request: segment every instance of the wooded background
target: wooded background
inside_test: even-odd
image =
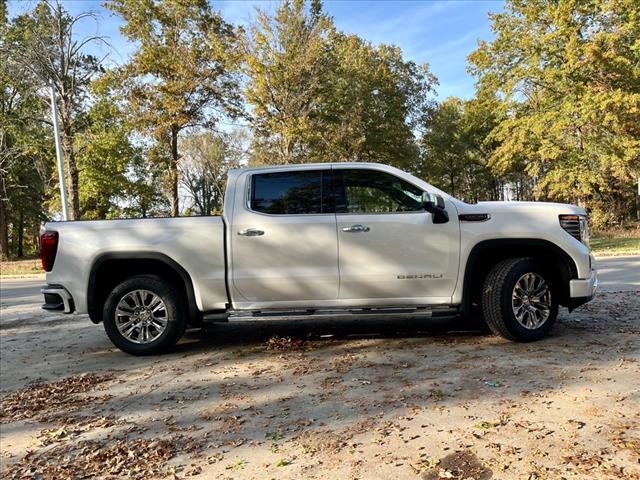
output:
[[[272,12],[257,10],[254,23],[246,28],[230,24],[205,0],[110,0],[104,4],[123,19],[122,33],[136,48],[125,64],[114,67],[87,52],[96,43],[108,44],[109,38],[77,36],[78,24],[97,17],[90,11],[72,17],[61,3],[43,1],[27,12],[9,19],[6,0],[0,0],[0,241],[2,258],[20,257],[35,253],[40,225],[61,212],[47,84],[52,81],[57,93],[71,217],[76,220],[169,215],[206,215],[220,212],[227,170],[240,165],[343,161],[376,161],[407,170],[465,201],[501,200],[507,191],[513,199],[570,202],[586,207],[596,229],[620,226],[638,219],[637,179],[640,174],[640,3],[635,0],[507,0],[503,12],[489,16],[495,39],[481,42],[468,59],[468,70],[478,79],[475,97],[467,100],[452,97],[435,101],[438,81],[427,66],[408,61],[396,45],[375,45],[349,32],[338,31],[319,0],[288,0]]]

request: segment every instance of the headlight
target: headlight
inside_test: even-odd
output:
[[[589,232],[588,221],[587,217],[581,215],[579,220],[580,222],[580,229],[581,241],[587,246],[589,246],[590,238]]]
[[[588,221],[586,215],[559,215],[560,226],[571,235],[589,247],[589,234]]]

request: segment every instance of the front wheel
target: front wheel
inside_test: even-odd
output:
[[[163,352],[174,345],[184,333],[187,322],[182,300],[174,288],[160,277],[152,275],[140,275],[125,280],[116,286],[106,299],[103,312],[104,329],[115,346],[128,353],[135,355],[149,355]]]
[[[551,276],[541,268],[540,264],[531,258],[515,258],[502,261],[495,265],[485,279],[482,292],[482,308],[485,319],[488,325],[493,332],[510,340],[525,342],[537,340],[547,335],[555,322],[558,312],[558,302],[553,290]]]

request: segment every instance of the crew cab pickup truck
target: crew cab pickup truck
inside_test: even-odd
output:
[[[550,332],[561,304],[571,310],[593,298],[598,283],[589,247],[586,211],[569,204],[526,202],[482,202],[469,205],[394,167],[370,163],[326,163],[238,169],[229,172],[222,216],[62,222],[48,222],[41,233],[41,258],[47,274],[43,309],[87,313],[94,323],[102,322],[111,341],[123,351],[140,355],[166,351],[178,341],[188,325],[198,326],[209,319],[223,321],[244,316],[258,317],[283,316],[291,317],[328,316],[339,318],[388,315],[389,321],[408,316],[442,317],[471,316],[482,318],[495,333],[514,341],[535,341]]]

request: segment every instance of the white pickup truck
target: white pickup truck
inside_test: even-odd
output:
[[[41,236],[41,255],[47,282],[44,309],[88,314],[94,323],[103,322],[107,335],[121,350],[138,355],[165,352],[179,340],[188,325],[199,326],[205,320],[226,320],[241,316],[330,316],[344,318],[388,315],[390,321],[404,316],[451,317],[471,314],[483,319],[495,333],[516,341],[535,341],[550,332],[561,304],[571,310],[593,298],[598,283],[589,247],[586,213],[581,207],[563,204],[527,202],[497,202],[463,203],[410,174],[389,166],[369,163],[327,163],[239,169],[229,172],[223,216],[217,216],[47,223]]]

